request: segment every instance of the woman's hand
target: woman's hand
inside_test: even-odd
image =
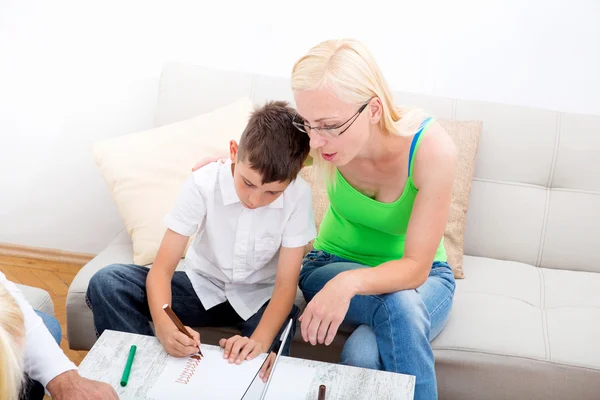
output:
[[[310,341],[311,345],[316,345],[316,343],[328,345],[332,342],[340,325],[344,319],[348,310],[350,302],[354,294],[350,288],[353,287],[346,282],[347,273],[341,273],[329,281],[313,298],[307,305],[302,315],[299,319],[301,323],[301,333],[304,341]]]
[[[224,163],[226,159],[226,157],[222,156],[209,156],[211,157],[206,157],[200,161],[192,168],[192,172],[196,171],[204,166],[213,162],[220,161],[218,162]]]

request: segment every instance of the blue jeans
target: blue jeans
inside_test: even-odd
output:
[[[107,329],[119,331],[154,336],[150,323],[151,319],[147,297],[146,280],[149,268],[136,265],[113,264],[102,269],[92,276],[86,294],[86,301],[93,313],[96,332],[98,337]],[[240,331],[242,336],[250,337],[258,325],[269,302],[265,303],[260,310],[247,320],[243,320],[232,307],[229,302],[225,302],[206,310],[196,294],[186,273],[182,271],[175,271],[171,282],[172,298],[171,307],[183,324],[192,327],[205,327],[209,326],[220,327],[235,327]],[[293,319],[289,338],[294,338],[298,313],[298,307],[294,305],[288,317]],[[287,340],[281,354],[290,355],[291,340]],[[283,324],[276,338],[280,337],[288,324]]]
[[[61,341],[62,335],[62,331],[59,323],[54,317],[40,311],[35,310],[36,314],[41,317],[42,321],[59,346]]]
[[[430,343],[440,332],[447,321],[452,306],[455,284],[453,274],[449,264],[442,262],[434,262],[427,280],[420,288],[379,295],[356,295],[351,302],[342,326],[355,329],[344,345],[342,353],[342,364],[414,375],[416,377],[415,400],[428,400],[437,399],[437,385],[434,366],[434,356]],[[368,267],[322,251],[313,250],[304,258],[299,285],[308,303],[325,284],[339,273],[343,271]]]

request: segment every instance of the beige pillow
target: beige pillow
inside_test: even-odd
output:
[[[453,270],[454,278],[459,279],[465,278],[462,267],[464,251],[464,238],[466,226],[466,218],[469,202],[479,141],[483,125],[481,121],[461,121],[437,120],[448,133],[453,140],[457,149],[457,163],[452,192],[452,199],[444,239],[445,246],[449,263]]]
[[[330,203],[328,198],[327,189],[321,176],[317,176],[318,172],[316,168],[311,165],[302,168],[300,174],[303,179],[311,186],[313,207],[317,232],[319,229],[324,215],[328,208]]]
[[[444,238],[444,242],[449,263],[453,270],[454,277],[458,279],[465,278],[462,266],[464,247],[464,236],[466,225],[466,215],[469,201],[479,139],[482,129],[482,121],[459,121],[437,120],[440,124],[449,134],[455,143],[458,152],[456,173],[452,193],[452,201]],[[318,230],[323,217],[329,206],[329,202],[325,186],[322,180],[316,176],[316,170],[311,166],[302,168],[301,175],[311,186],[313,193],[313,204],[316,225]]]
[[[191,168],[199,161],[207,156],[227,154],[230,138],[238,141],[253,109],[253,105],[249,98],[242,98],[230,104],[190,119],[151,129],[97,142],[93,145],[93,154],[97,165],[111,193],[121,217],[133,243],[134,263],[141,265],[151,264],[154,260],[166,228],[164,218],[171,208],[183,182],[191,172]]]

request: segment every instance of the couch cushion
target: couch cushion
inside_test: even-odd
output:
[[[464,256],[465,279],[457,282],[454,306],[448,323],[432,344],[436,355],[436,367],[444,371],[441,375],[448,377],[458,370],[473,372],[468,382],[445,381],[442,386],[445,397],[451,398],[458,393],[466,393],[457,385],[468,385],[480,379],[488,383],[491,391],[489,398],[502,398],[502,387],[495,388],[489,377],[503,376],[502,381],[514,383],[511,393],[522,393],[524,398],[591,398],[592,389],[600,391],[600,331],[600,274],[574,271],[543,269],[516,262]],[[531,371],[546,370],[542,378],[533,378]],[[596,383],[580,386],[590,376],[596,376]],[[544,388],[534,385],[532,379],[544,380]],[[481,392],[473,391],[473,397],[461,397],[475,399]]]
[[[227,154],[229,140],[233,139],[238,140],[254,107],[249,98],[243,98],[229,104],[193,118],[152,129],[96,142],[93,149],[95,160],[115,202],[120,215],[133,242],[134,262],[140,265],[147,265],[153,262],[166,228],[163,222],[191,169],[201,159],[208,156]]]
[[[561,270],[542,269],[542,276],[544,287],[543,307],[545,311],[547,330],[547,354],[549,359],[554,362],[596,369],[600,369],[600,274],[589,272],[577,272]]]

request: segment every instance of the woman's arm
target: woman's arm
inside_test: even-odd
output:
[[[374,268],[368,268],[344,272],[340,279],[344,280],[354,295],[384,294],[406,289],[414,289],[422,285],[427,279],[438,247],[446,228],[451,201],[456,161],[456,148],[451,138],[439,124],[431,126],[423,138],[415,159],[413,180],[419,191],[416,197],[407,231],[404,255],[401,259],[384,263]]]

